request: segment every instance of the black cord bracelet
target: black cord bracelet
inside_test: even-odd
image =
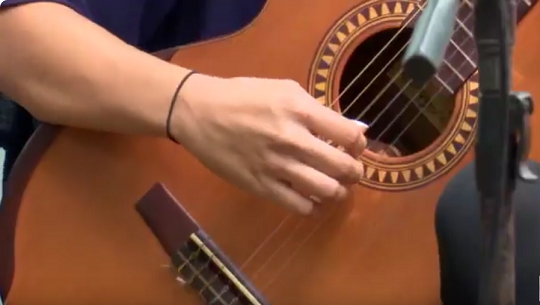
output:
[[[171,127],[172,114],[180,91],[188,79],[193,75],[197,73],[196,71],[190,71],[179,83],[173,95],[170,105],[166,121],[166,133],[168,138],[172,141],[176,143],[179,143],[174,137],[172,134]]]

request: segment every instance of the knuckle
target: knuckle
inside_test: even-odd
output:
[[[360,128],[352,128],[350,132],[348,134],[346,140],[347,144],[351,146],[365,146],[365,140],[363,132]]]
[[[300,122],[306,122],[312,119],[313,118],[311,112],[310,112],[308,107],[302,107],[304,106],[300,104],[296,104],[294,108],[292,109],[294,113],[296,118],[300,120]]]
[[[270,153],[264,157],[264,165],[269,173],[279,173],[283,171],[283,163],[281,159],[277,157],[277,155]]]
[[[280,105],[284,105],[290,115],[291,113],[294,118],[300,118],[309,117],[312,110],[310,109],[313,105],[309,103],[306,103],[306,101],[310,101],[312,98],[304,89],[299,83],[293,80],[283,80],[282,86],[283,84],[282,90],[280,90],[280,95],[279,99]]]
[[[363,167],[361,163],[351,158],[352,159],[348,162],[344,163],[340,166],[338,170],[337,177],[338,181],[343,182],[355,182],[359,181],[362,175],[363,171]]]
[[[287,79],[283,81],[285,85],[286,86],[292,89],[296,89],[301,88],[301,85],[296,81],[289,79]]]
[[[359,175],[358,180],[360,180],[364,175],[364,166],[362,162],[361,161],[357,161]]]
[[[366,148],[367,140],[362,130],[354,130],[347,135],[349,136],[346,136],[344,145],[345,149],[352,157],[356,159],[357,158],[363,153]]]
[[[337,183],[332,186],[328,188],[326,192],[321,196],[323,196],[322,200],[331,202],[336,201],[341,201],[345,199],[347,197],[348,193],[348,189],[343,186]]]
[[[347,188],[341,185],[340,185],[336,192],[335,199],[336,201],[340,201],[345,200],[348,196],[350,192],[351,191]]]
[[[317,104],[306,103],[304,98],[297,98],[295,102],[292,106],[291,109],[293,117],[299,122],[306,124],[311,125],[310,122],[315,122],[322,119],[317,116],[318,110],[314,107],[324,107],[324,106]]]
[[[275,139],[275,143],[278,147],[291,149],[294,148],[299,148],[301,144],[301,141],[298,141],[299,131],[296,127],[291,124],[285,124],[280,128],[276,129],[274,137]]]

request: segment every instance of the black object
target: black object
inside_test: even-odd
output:
[[[471,162],[450,179],[440,197],[436,207],[435,222],[440,264],[440,295],[443,305],[476,305],[478,301],[478,295],[480,280],[480,268],[479,263],[481,256],[482,241],[479,196],[475,182],[476,164]],[[518,179],[513,197],[515,210],[516,248],[515,257],[516,305],[527,305],[538,304],[538,284],[540,272],[540,180],[530,183]],[[530,160],[527,165],[535,172],[540,172],[540,163]]]
[[[515,38],[516,16],[516,4],[514,0],[477,0],[475,7],[475,39],[479,56],[479,84],[480,96],[478,134],[475,148],[476,156],[476,184],[479,192],[483,242],[481,251],[478,305],[516,305],[515,290],[515,208],[512,200],[516,185],[516,179],[520,178],[525,181],[533,181],[538,179],[530,170],[525,162],[529,154],[530,132],[529,117],[533,110],[533,101],[528,93],[521,92],[511,93],[511,60]]]
[[[0,94],[0,147],[5,150],[5,156],[2,173],[3,182],[7,181],[15,161],[39,123],[23,108],[1,93]]]
[[[474,35],[479,57],[479,118],[477,140],[475,147],[476,157],[476,184],[479,192],[483,243],[481,252],[478,300],[478,305],[515,305],[515,239],[513,195],[517,178],[531,182],[538,178],[532,173],[525,162],[529,153],[530,133],[529,116],[533,110],[533,102],[531,96],[524,92],[510,92],[511,84],[511,59],[515,37],[516,17],[516,0],[477,0],[475,4],[475,30]],[[424,69],[425,73],[417,73],[409,75],[419,81],[425,81],[425,74],[434,73],[433,67],[440,68],[446,46],[453,30],[448,22],[442,22],[436,31],[427,31],[421,27],[430,24],[436,24],[436,18],[448,19],[455,18],[455,10],[448,10],[445,16],[443,7],[452,7],[449,0],[428,1],[428,15],[420,17],[430,20],[418,23],[413,35],[413,39],[404,59],[406,67],[415,62],[425,62],[417,68]],[[445,47],[420,48],[421,41]]]

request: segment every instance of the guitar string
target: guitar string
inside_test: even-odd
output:
[[[307,236],[305,240],[300,243],[300,244],[292,254],[281,267],[268,282],[263,288],[262,290],[266,289],[273,281],[282,271],[286,266],[294,257],[295,255],[310,237],[322,224],[321,222],[313,231],[312,233]],[[414,122],[418,117],[435,99],[443,90],[441,87],[424,106],[401,132],[396,138],[390,145],[394,145],[399,139],[399,138]],[[469,35],[467,36],[449,58],[453,58],[460,50],[459,46],[460,47],[466,43],[469,39],[474,38]],[[427,84],[425,84],[409,102],[404,108],[405,109],[409,108],[410,103],[414,101],[419,94],[424,90]],[[452,74],[451,77],[459,76],[460,78],[459,71],[464,65],[468,61],[464,60],[459,66],[456,70],[459,73]],[[470,18],[472,14],[470,14],[464,19],[465,23],[469,17]],[[377,141],[382,135],[385,131],[383,131],[376,140]],[[400,116],[404,110],[401,111],[396,117]],[[326,219],[330,218],[330,214]],[[475,65],[474,69],[478,68]],[[327,220],[323,220],[324,223]],[[390,123],[390,125],[394,123]]]
[[[424,106],[402,130],[398,135],[392,142],[389,146],[395,145],[400,138],[404,133],[406,131],[407,131],[418,118],[427,108],[436,97],[442,92],[442,88],[440,88],[436,93],[425,106]],[[388,129],[389,124],[382,133],[381,132],[377,138],[377,141]],[[404,111],[404,107],[396,117],[401,116]],[[392,122],[390,124],[393,124],[395,120],[395,117]],[[418,94],[413,97],[414,99],[419,94],[417,93]],[[408,107],[409,105],[405,106]]]
[[[392,58],[387,61],[387,62],[380,70],[363,89],[342,112],[343,115],[347,113],[347,112],[360,98],[383,73],[386,72],[388,67],[394,63],[397,57],[403,53],[408,45],[408,42],[399,49]],[[358,115],[357,119],[361,118],[371,108],[380,98],[382,94],[384,94],[389,87],[394,84],[396,79],[403,74],[404,71],[402,69],[396,73],[390,81],[386,84],[384,88],[380,90],[380,93],[376,96],[372,102],[368,104],[362,112]],[[447,66],[451,67],[451,63],[450,65],[445,58],[444,62]],[[445,83],[436,75],[435,76],[441,83]],[[407,86],[411,83],[407,83],[406,86]]]
[[[442,86],[430,99],[424,106],[420,108],[416,114],[400,132],[392,142],[385,148],[384,152],[397,143],[401,137],[414,123],[418,118],[433,102],[443,91]],[[390,122],[385,128],[377,137],[375,140],[375,142],[381,139],[382,137],[405,111],[406,111],[415,99],[423,92],[427,85],[427,83],[422,86],[422,87],[409,101],[400,111]],[[457,73],[464,65],[468,61],[464,60],[459,66],[456,70],[456,73],[451,75],[451,77],[458,76],[462,77]],[[469,39],[473,39],[473,36],[467,35],[463,42],[458,47],[463,46]],[[465,18],[463,22],[467,22],[467,21],[473,14],[471,13]],[[457,54],[458,48],[452,55],[452,57]],[[478,67],[474,66],[473,68],[475,69]],[[476,51],[476,49],[473,50]]]
[[[286,260],[285,264],[282,265],[281,269],[284,269],[287,264],[293,259],[295,255],[302,247],[313,234],[321,227],[323,223],[327,221],[333,215],[329,215],[329,216],[318,225],[317,225],[311,233],[303,240],[290,257]],[[468,36],[462,41],[462,43],[458,46],[460,47],[466,43],[472,37]],[[443,90],[441,89],[423,108],[427,108],[434,99],[438,93],[439,93]],[[264,287],[264,289],[270,285],[273,280],[272,277]],[[452,55],[449,57],[452,58],[460,51],[457,48]],[[461,69],[466,62],[467,61],[463,61],[460,65],[457,70]],[[273,278],[277,277],[282,270],[278,270],[278,272],[274,273],[274,274]],[[470,18],[472,14],[465,18],[465,22],[468,18]],[[423,88],[418,92],[420,92],[425,88]],[[457,75],[452,75],[453,78]]]
[[[403,30],[425,6],[425,3],[402,27],[367,65],[340,94],[332,103],[330,107],[334,105],[345,92],[351,88],[353,83],[359,79],[369,65],[371,65]],[[302,219],[287,237],[273,253],[271,256],[266,259],[264,263],[260,266],[252,277],[253,281],[257,275],[287,243],[295,234],[294,233],[301,227]],[[243,269],[256,255],[263,247],[280,229],[290,217],[290,213],[274,230],[271,234],[266,237],[263,241],[248,258],[242,265],[240,269]],[[381,70],[365,88],[369,87],[386,69],[396,58],[400,54],[401,54],[410,41],[410,39]],[[289,258],[285,264],[289,261],[293,259],[294,255],[311,236],[327,219],[323,219],[315,228],[300,244]],[[343,114],[356,102],[365,91],[366,89],[358,94],[350,105],[343,112]],[[418,94],[424,90],[425,84],[407,105],[403,108],[406,109]],[[381,93],[366,107],[370,107],[380,99]],[[402,68],[391,81],[389,84],[393,83],[397,77],[404,73]],[[402,90],[397,95],[398,97],[401,93],[410,83],[409,81]],[[366,111],[365,109],[356,119],[360,119]],[[214,276],[210,281],[211,284],[218,276]],[[264,286],[266,287],[270,285],[272,281],[272,279]],[[435,97],[442,91],[442,87],[434,96]],[[464,23],[472,15],[471,14],[464,19]],[[424,108],[428,107],[431,100],[430,99]],[[464,41],[466,41],[470,38],[468,34]],[[457,53],[457,49],[451,56],[451,58]],[[393,98],[389,104],[392,104],[396,98]],[[383,90],[383,92],[388,88],[388,84]],[[378,119],[377,117],[372,124],[374,124]],[[399,139],[395,139],[392,145]],[[279,270],[275,276],[281,273]],[[415,118],[415,119],[419,116],[420,112]],[[388,106],[382,111],[384,112]],[[391,124],[396,120],[394,119]],[[463,64],[458,69],[460,69]],[[409,123],[408,128],[411,123]]]
[[[439,89],[417,113],[400,132],[392,142],[385,148],[384,152],[387,152],[387,150],[398,142],[400,138],[415,122],[419,117],[443,91],[443,87],[440,87]],[[387,125],[383,130],[376,138],[374,142],[379,141],[382,137],[413,103],[416,99],[427,87],[428,83],[425,83],[401,109]],[[391,102],[387,104],[374,120],[372,124],[375,124],[384,112],[390,108],[393,103],[402,93],[405,90],[413,83],[410,79],[405,86],[398,92]],[[465,39],[459,44],[454,52],[449,56],[449,60],[459,53],[460,47],[462,47],[468,40],[474,38],[469,35],[467,35]],[[468,60],[464,60],[450,77],[451,78],[457,76],[461,78],[465,78],[459,74],[459,71]],[[472,16],[471,12],[462,22],[466,22]],[[361,114],[356,119],[361,119]],[[476,69],[475,65],[472,69]],[[369,149],[369,145],[368,147],[365,149]]]
[[[262,291],[269,287],[277,278],[300,251],[307,242],[322,226],[327,221],[335,214],[338,208],[334,208],[332,212],[319,223],[314,228],[298,245],[288,258],[281,264],[279,269],[274,272],[265,285],[262,286],[261,291]],[[434,101],[437,94],[427,102],[424,108],[428,107],[430,103]],[[463,46],[471,37],[467,36],[462,42],[459,47]],[[465,60],[459,65],[458,70],[462,68],[466,62]],[[453,58],[458,52],[456,49],[449,58]],[[366,242],[363,247],[364,249],[370,244],[372,244],[372,242]],[[394,213],[394,217],[401,215],[400,213]],[[472,12],[466,19],[472,17]],[[453,75],[450,77],[454,77],[457,75]],[[372,237],[372,241],[376,238]],[[439,92],[443,91],[441,89]]]
[[[258,275],[273,258],[287,243],[295,235],[294,233],[303,225],[303,220],[300,220],[287,237],[281,244],[265,261],[255,272],[252,276],[253,281]],[[266,243],[270,238],[266,238],[265,241],[256,248],[255,252],[250,255],[247,260],[243,263],[241,269],[247,265]],[[270,237],[275,235],[279,231],[282,226],[292,215],[288,215],[280,224],[270,235]],[[451,56],[451,59],[457,53],[457,49]],[[461,43],[463,43],[469,39],[468,37]],[[463,20],[466,21],[470,16],[470,15]],[[398,53],[404,49],[405,45]],[[401,73],[404,71],[402,70],[399,72]],[[458,31],[456,30],[454,33]],[[392,103],[393,101],[389,102]]]
[[[417,11],[412,14],[409,18],[392,37],[381,49],[365,66],[349,83],[337,97],[330,103],[329,107],[331,108],[338,103],[345,93],[346,94],[367,70],[382,54],[391,44],[408,26],[415,18],[419,13],[423,11],[424,8],[427,4],[427,0],[426,3],[421,6],[417,5]]]
[[[330,104],[329,107],[331,108],[336,105],[343,96],[354,84],[367,70],[382,54],[399,35],[415,18],[424,9],[427,4],[427,0],[422,6],[417,5],[418,10],[412,15],[409,19],[398,31],[381,49],[365,67],[356,76]],[[473,5],[467,0],[463,0],[461,4],[459,5],[458,10],[462,8],[466,4],[472,11]],[[469,18],[473,15],[473,12],[470,12],[463,21],[465,22]],[[372,80],[366,87],[369,87],[373,82]],[[395,57],[388,62],[391,63],[395,58]],[[410,41],[409,41],[403,46],[407,46]],[[347,109],[342,112],[344,115]],[[358,96],[354,99],[356,100],[360,97]],[[387,66],[380,70],[383,71]],[[362,91],[359,95],[363,94]],[[454,30],[454,35],[456,32]],[[366,89],[362,90],[365,91]]]
[[[420,7],[416,4],[418,9],[409,19],[398,31],[385,45],[364,68],[363,70],[358,73],[355,77],[338,96],[331,104],[330,107],[336,104],[335,103],[339,101],[340,97],[345,94],[367,69],[389,46],[399,35],[416,16],[421,12],[423,8],[427,3]],[[243,263],[240,268],[242,270],[258,253],[271,238],[276,234],[289,218],[290,218],[291,214],[288,214],[273,231],[273,232],[266,237],[263,241],[247,259]],[[298,224],[293,231],[297,230],[299,226]],[[286,240],[292,237],[292,234],[288,236]],[[286,244],[286,241],[281,244]]]
[[[403,45],[378,73],[373,77],[369,84],[364,87],[364,88],[343,111],[342,114],[345,115],[350,108],[358,101],[363,94],[386,70],[394,61],[397,57],[403,53],[408,44],[409,43]],[[380,91],[374,99],[363,110],[355,119],[360,121],[362,118],[372,106],[376,104],[387,91],[404,72],[401,68]],[[421,94],[429,83],[426,83],[409,101],[402,109],[398,115],[394,116],[393,120],[385,128],[372,143],[376,143],[393,125],[409,107],[419,94]],[[401,94],[413,84],[413,80],[409,80],[392,99],[391,101],[387,103],[370,124],[372,126],[379,121],[382,116],[394,103],[401,95]],[[456,74],[463,79],[463,77],[459,73],[459,69],[454,69],[453,65],[444,58],[444,63]],[[387,146],[383,152],[385,152],[395,144],[404,133],[403,129],[397,139],[393,140],[393,144]],[[422,112],[419,112],[408,125],[407,129],[412,125]],[[466,22],[473,14],[469,14],[462,22]],[[441,83],[446,84],[446,82],[442,81],[436,74],[435,76]],[[441,87],[436,94],[437,96],[441,93],[443,88]],[[458,28],[454,33],[464,26],[458,24]],[[470,35],[467,35],[466,40],[471,39]],[[367,149],[371,148],[369,144],[366,148]],[[456,50],[452,56],[455,55],[458,50]],[[330,107],[335,104],[333,102]]]
[[[292,254],[280,267],[277,272],[273,274],[273,275],[263,287],[261,291],[269,287],[272,283],[294,257],[311,236],[309,236],[302,241]],[[363,246],[356,252],[362,252],[369,248],[374,242],[378,240],[376,234],[372,235],[369,241],[363,243]],[[386,219],[385,223],[390,223],[402,214],[399,212],[406,208],[404,204],[399,211],[395,211],[390,219]],[[313,235],[323,224],[325,222],[333,216],[337,209],[337,207],[333,212],[333,213],[327,216],[323,221],[323,223],[320,223],[313,231],[310,235]],[[460,46],[464,45],[471,37],[469,36],[465,38]],[[458,69],[462,68],[466,62],[466,60],[459,65]],[[382,230],[381,225],[377,226],[379,232]],[[430,105],[427,103],[426,107]],[[376,220],[374,220],[375,224],[376,226]],[[433,96],[436,97],[437,93]],[[434,99],[430,100],[431,103]]]
[[[377,137],[374,142],[374,143],[380,140],[381,138],[403,114],[416,99],[426,88],[429,83],[425,83],[405,105],[400,111]],[[385,106],[377,115],[370,125],[374,125],[380,120],[382,116],[397,100],[401,96],[403,92],[413,84],[413,80],[409,80],[389,102]],[[465,78],[459,74],[459,71],[467,61],[465,61],[456,69],[447,61],[450,60],[459,53],[465,53],[459,48],[462,46],[472,37],[467,34],[464,40],[458,45],[454,51],[445,62],[453,71],[452,77],[457,76],[463,79]],[[360,120],[370,107],[375,104],[392,84],[394,84],[396,79],[405,73],[402,68],[388,83],[379,93],[375,98],[373,102],[368,105],[355,119]],[[375,78],[379,77],[398,55],[405,52],[404,51],[407,45],[406,43],[375,77]],[[385,148],[385,151],[395,144],[407,129],[403,129],[390,146]],[[422,112],[418,112],[416,116],[409,122],[406,128],[408,128],[412,125]],[[443,92],[443,86],[430,98],[433,99]],[[461,22],[465,24],[472,15],[472,12]],[[454,33],[454,34],[463,27],[458,25],[458,27]],[[347,110],[353,104],[351,103],[348,108],[344,110],[343,114],[345,114]],[[356,100],[365,90],[365,89],[354,99]],[[369,145],[365,148],[369,150]]]
[[[273,258],[287,243],[295,234],[294,233],[300,228],[303,223],[303,221],[301,220],[286,239],[267,259],[263,265],[259,267],[252,277],[254,280],[257,276],[264,268]],[[404,48],[408,44],[405,44],[403,48],[394,56],[394,60]],[[273,236],[279,229],[275,228],[278,229],[271,234]],[[470,15],[463,21],[467,22],[466,21],[470,16]],[[388,104],[392,104],[394,102],[395,98],[390,103]],[[457,49],[452,56],[450,57],[453,57],[457,51]],[[466,37],[465,41],[469,39],[469,37]],[[378,98],[376,100],[371,103],[377,102]],[[375,77],[377,77],[382,73],[380,73]],[[262,245],[261,243],[260,248],[262,248],[263,244]],[[256,256],[255,252],[252,256]],[[399,72],[401,73],[404,71],[402,70]],[[424,88],[423,88],[419,91],[421,92]],[[284,220],[285,222],[288,218],[288,217]],[[246,266],[247,263],[242,264]],[[401,93],[401,91],[398,95],[398,97]],[[282,222],[279,227],[281,227]],[[405,88],[401,90],[403,91]],[[408,83],[406,86],[409,85]],[[393,79],[392,82],[394,81]]]
[[[267,283],[262,290],[266,289],[273,281],[283,270],[286,266],[294,257],[297,253],[301,249],[303,244],[320,228],[325,221],[331,217],[330,214],[326,219],[321,222],[300,244],[292,254],[281,267]],[[386,149],[393,145],[398,141],[400,136],[410,127],[419,116],[436,98],[443,90],[442,86],[430,99],[424,106],[401,132],[391,144]],[[458,45],[456,49],[450,57],[452,58],[460,51],[460,47],[464,45],[468,40],[474,38],[469,35],[467,35],[460,45]],[[403,109],[408,109],[407,108],[425,88],[427,84],[425,84],[409,102]],[[456,76],[461,77],[459,74],[459,70],[468,62],[465,59],[459,66],[456,70],[457,73],[451,75],[450,78],[452,78]],[[470,13],[463,21],[464,23],[474,14]],[[405,111],[403,110],[396,116],[396,118],[400,116]],[[386,131],[383,131],[376,140],[377,141],[382,135]],[[472,68],[476,69],[478,67],[476,65]],[[395,213],[394,217],[400,213]],[[393,122],[389,124],[390,126]],[[453,33],[457,32],[457,30]],[[366,245],[364,248],[368,246]]]
[[[336,98],[330,105],[330,108],[334,106],[347,91],[351,89],[353,85],[366,71],[375,61],[391,44],[399,35],[408,26],[423,9],[427,3],[421,6],[417,5],[417,9],[402,26],[383,47],[353,79]],[[290,214],[285,217],[275,229],[265,238],[261,244],[259,244],[252,254],[242,263],[240,269],[242,269],[248,264],[249,264],[271,239],[276,234],[279,232],[281,227],[290,219],[292,215]],[[302,223],[302,219],[293,229],[291,233],[292,233],[298,230]],[[286,241],[292,238],[293,234],[290,234],[286,239]],[[274,254],[278,254],[275,251]]]
[[[426,83],[417,91],[401,109],[397,115],[388,123],[384,129],[376,138],[373,143],[379,141],[382,137],[393,125],[404,113],[413,103],[416,99],[426,88],[429,83]],[[382,116],[397,100],[401,96],[404,91],[412,85],[412,80],[409,80],[396,94],[389,103],[386,104],[384,108],[380,111],[371,124],[372,125],[376,124]],[[402,130],[398,136],[394,139],[390,145],[385,148],[385,152],[390,147],[395,144],[404,133],[405,130],[413,124],[422,112],[423,111],[418,111],[417,115],[409,122],[406,128]],[[442,86],[430,99],[423,108],[426,109],[426,107],[430,105],[430,102],[437,97],[444,91]],[[456,70],[451,76],[452,77],[457,76],[463,79],[464,77],[459,74],[459,71],[467,61],[464,61]],[[356,120],[361,120],[362,114],[356,117]],[[452,57],[458,53],[457,49],[451,56]],[[463,42],[467,41],[471,37],[467,36]],[[400,74],[393,78],[394,79],[404,73],[400,73]],[[369,150],[369,145],[365,148]]]

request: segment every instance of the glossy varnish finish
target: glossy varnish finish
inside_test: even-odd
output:
[[[201,299],[188,287],[182,286],[168,268],[171,259],[135,209],[135,203],[157,182],[162,182],[206,232],[271,303],[277,305],[369,304],[374,305],[439,305],[438,262],[433,220],[435,201],[449,178],[472,157],[470,152],[447,174],[420,187],[404,191],[385,191],[358,185],[347,202],[326,206],[311,217],[302,217],[288,213],[279,207],[246,194],[213,175],[185,150],[165,140],[104,134],[73,129],[42,126],[17,162],[0,214],[0,283],[9,305],[74,304],[132,304],[189,305],[202,304]],[[223,76],[246,75],[294,79],[306,86],[315,52],[329,28],[346,12],[360,3],[356,0],[270,0],[260,17],[237,35],[180,49],[172,58],[172,62],[207,73]],[[527,90],[540,97],[538,52],[540,37],[537,33],[540,12],[534,8],[518,29],[514,74],[515,88]],[[532,143],[532,158],[540,158],[540,140]],[[534,131],[538,120],[536,114],[532,119]]]

